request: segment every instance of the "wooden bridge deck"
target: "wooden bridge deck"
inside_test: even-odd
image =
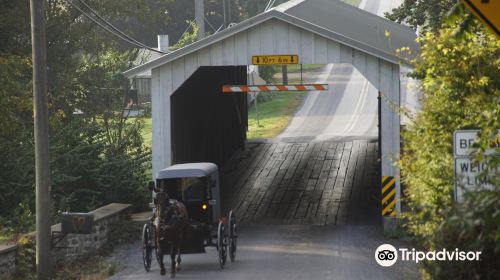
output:
[[[357,207],[365,207],[359,204],[368,203],[372,205],[371,211],[377,211],[378,170],[377,155],[377,143],[364,140],[356,140],[349,142],[276,143],[249,143],[248,149],[232,159],[221,171],[223,209],[233,209],[237,215],[239,224],[311,224],[318,225],[346,223],[349,215],[355,215]]]

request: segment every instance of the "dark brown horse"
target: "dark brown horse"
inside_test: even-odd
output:
[[[165,253],[166,248],[170,248],[171,264],[171,272],[170,277],[174,278],[177,271],[180,271],[181,267],[181,246],[183,239],[187,232],[188,222],[188,215],[187,210],[184,204],[180,202],[170,200],[167,193],[159,189],[154,189],[157,191],[156,198],[156,211],[155,216],[157,220],[156,225],[156,243],[161,271],[161,275],[165,275],[166,271],[163,261],[163,256]],[[174,259],[177,253],[177,260]]]

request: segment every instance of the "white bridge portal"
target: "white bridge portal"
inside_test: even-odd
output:
[[[153,174],[172,164],[172,150],[171,97],[200,66],[243,66],[252,64],[252,56],[263,55],[297,55],[300,64],[333,64],[350,63],[382,94],[381,121],[381,175],[395,178],[396,213],[400,213],[400,172],[397,166],[400,149],[400,118],[398,111],[400,104],[400,63],[404,58],[396,56],[396,48],[409,47],[414,54],[418,52],[415,31],[341,2],[324,0],[293,0],[183,48],[125,72],[125,75],[131,78],[142,72],[151,69],[152,73],[153,157]]]

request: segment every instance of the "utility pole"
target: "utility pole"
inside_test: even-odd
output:
[[[198,32],[198,40],[200,40],[204,38],[205,34],[205,17],[204,0],[195,0],[195,20],[199,29]]]
[[[47,86],[46,59],[46,43],[44,21],[44,0],[30,0],[31,20],[32,44],[33,82],[34,123],[35,143],[35,162],[36,184],[36,253],[37,279],[42,280],[46,280],[50,279],[52,271],[51,254],[51,214],[50,191],[50,173],[48,123]]]
[[[282,82],[285,86],[286,85],[288,84],[288,76],[287,65],[282,65]]]
[[[224,29],[226,29],[228,25],[227,20],[227,15],[226,4],[226,0],[222,0],[223,8],[223,25]]]
[[[231,0],[228,0],[227,5],[227,11],[228,11],[227,13],[228,25],[231,24]]]

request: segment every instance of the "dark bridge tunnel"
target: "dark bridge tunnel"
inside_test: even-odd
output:
[[[247,80],[246,66],[214,66],[209,67],[201,67],[171,96],[172,146],[173,164],[204,161],[213,162],[221,166],[238,150],[246,146],[246,133],[248,125],[247,110],[247,98],[245,93],[236,93],[228,94],[222,93],[222,86],[226,84],[246,84]]]

